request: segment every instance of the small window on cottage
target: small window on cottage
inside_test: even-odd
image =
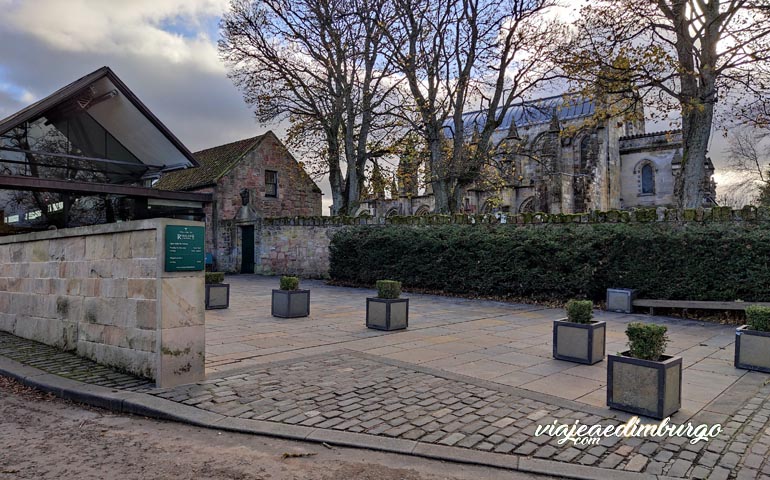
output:
[[[654,171],[652,165],[647,164],[642,167],[641,172],[641,194],[654,194]]]
[[[265,197],[277,197],[277,189],[278,185],[277,176],[277,172],[275,171],[265,170]]]

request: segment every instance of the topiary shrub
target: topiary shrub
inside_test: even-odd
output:
[[[746,307],[745,311],[748,325],[751,330],[766,332],[770,332],[770,307],[755,305]]]
[[[225,274],[222,272],[205,272],[205,284],[221,284],[224,280]]]
[[[585,324],[590,323],[593,316],[593,303],[589,300],[573,300],[568,301],[565,307],[569,322]]]
[[[299,286],[299,278],[294,276],[282,276],[280,279],[280,290],[297,290]]]
[[[644,360],[659,361],[664,354],[667,342],[668,344],[667,326],[635,322],[629,324],[626,330],[626,334],[628,338],[629,354],[631,357]]]
[[[396,299],[400,297],[401,291],[401,282],[397,281],[389,280],[377,280],[376,285],[378,292],[378,298],[387,299]]]

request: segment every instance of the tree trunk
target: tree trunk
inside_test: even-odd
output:
[[[430,141],[429,147],[430,149],[430,167],[431,183],[433,190],[434,201],[435,203],[434,212],[444,214],[449,212],[449,194],[445,171],[446,167],[442,161],[442,152],[441,137],[437,133]]]
[[[465,194],[465,188],[456,185],[452,192],[452,196],[450,204],[450,213],[460,213],[463,209],[463,202]]]
[[[344,211],[340,214],[351,216],[355,215],[357,208],[358,210],[360,192],[359,188],[360,182],[360,178],[354,161],[348,163],[347,167],[345,205]]]
[[[434,213],[443,214],[449,213],[449,195],[446,183],[440,179],[435,179],[430,183],[432,184],[434,200],[435,204]]]
[[[713,118],[713,103],[706,103],[703,108],[684,106],[682,124],[683,144],[682,163],[676,179],[676,195],[679,209],[702,207],[705,192],[704,187],[706,181],[705,174],[706,157],[710,135],[710,130]]]
[[[329,178],[332,195],[332,215],[340,215],[345,213],[346,203],[346,188],[342,173],[340,169],[339,160],[339,145],[334,134],[327,132],[327,140],[329,147]]]
[[[680,95],[679,100],[681,105],[683,146],[681,167],[675,181],[675,195],[678,209],[702,207],[704,197],[705,169],[706,156],[713,119],[714,104],[716,100],[716,80],[715,73],[717,54],[716,48],[719,38],[719,1],[713,1],[703,5],[703,12],[705,28],[699,52],[695,46],[688,15],[688,2],[673,2],[667,14],[673,25],[676,36],[675,45],[680,66]]]

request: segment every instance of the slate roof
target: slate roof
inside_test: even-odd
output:
[[[508,131],[513,121],[517,127],[522,127],[549,122],[554,112],[559,120],[563,121],[592,116],[595,110],[595,103],[590,99],[579,96],[566,94],[538,99],[521,103],[510,107],[497,131]],[[465,130],[469,134],[475,130],[480,131],[486,119],[486,110],[465,112],[463,116]],[[448,138],[452,138],[451,119],[445,123],[445,133]]]
[[[155,183],[154,188],[165,190],[188,190],[216,184],[218,179],[229,172],[243,157],[247,153],[258,146],[267,134],[257,136],[192,153],[199,163],[199,167],[166,173]]]
[[[196,168],[192,168],[166,173],[155,183],[154,188],[165,190],[191,190],[213,185],[237,165],[244,156],[259,146],[266,137],[272,136],[280,142],[270,130],[265,134],[210,148],[193,153],[200,166]],[[312,178],[300,167],[308,180],[312,182]],[[314,189],[320,193],[320,189],[313,181]],[[296,161],[293,157],[289,154],[290,161]]]

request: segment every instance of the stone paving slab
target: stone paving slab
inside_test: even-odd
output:
[[[93,362],[30,341],[0,334],[0,356],[35,362],[35,384],[56,383],[50,371],[72,376],[88,370],[92,386],[67,377],[69,392],[78,384],[92,397],[106,391],[115,392],[123,411],[185,421],[198,425],[406,453],[514,468],[526,471],[583,478],[770,478],[770,386],[765,375],[749,373],[733,391],[727,390],[732,400],[745,399],[726,414],[723,403],[715,402],[717,412],[704,409],[703,414],[722,421],[726,431],[716,440],[691,446],[685,439],[669,439],[660,442],[646,439],[605,439],[598,445],[558,445],[555,439],[533,436],[536,425],[553,422],[616,425],[625,422],[627,415],[523,389],[348,350],[333,351],[301,359],[291,359],[245,369],[197,383],[165,390],[135,386],[124,376],[103,367],[95,370]],[[21,372],[24,366],[10,360],[0,363],[0,371],[12,364]],[[117,374],[129,386],[124,391],[114,384]],[[109,389],[92,385],[110,385]]]
[[[437,369],[447,374],[460,374],[599,407],[606,406],[606,363],[590,366],[554,360],[552,356],[552,320],[564,317],[564,310],[547,308],[540,305],[518,304],[430,295],[405,294],[410,300],[410,325],[407,331],[385,332],[369,330],[364,325],[365,298],[374,294],[373,290],[329,286],[320,281],[303,280],[303,287],[311,289],[311,315],[305,318],[279,319],[270,316],[270,293],[278,278],[237,274],[226,279],[231,285],[230,309],[207,312],[207,374],[220,375],[248,366],[256,366],[344,349],[373,354],[384,360],[400,360],[416,366]],[[703,410],[712,401],[739,381],[747,372],[733,367],[734,328],[726,325],[643,315],[630,315],[595,311],[596,318],[607,322],[607,353],[626,350],[625,327],[631,321],[651,321],[668,326],[671,341],[667,352],[683,356],[683,408],[673,419],[681,422]]]

